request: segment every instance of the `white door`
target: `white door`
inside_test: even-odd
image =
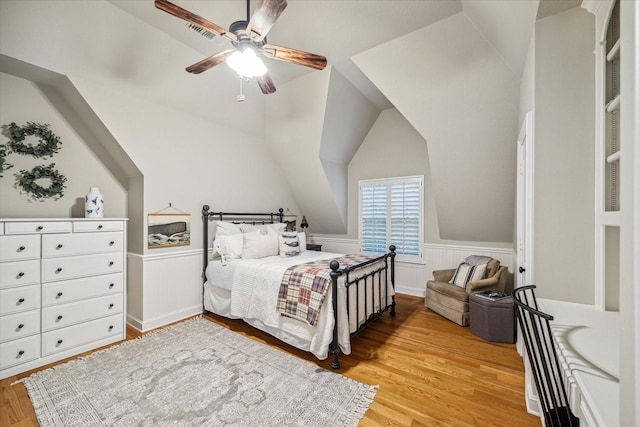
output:
[[[517,174],[517,247],[517,264],[515,273],[515,286],[518,287],[533,284],[533,188],[533,121],[532,112],[528,112],[525,116],[517,142],[517,159],[518,163]]]

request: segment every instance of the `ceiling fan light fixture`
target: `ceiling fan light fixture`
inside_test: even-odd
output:
[[[248,78],[262,76],[268,71],[262,59],[258,58],[255,52],[251,47],[247,47],[242,52],[238,51],[233,52],[226,60],[227,65],[241,76]]]

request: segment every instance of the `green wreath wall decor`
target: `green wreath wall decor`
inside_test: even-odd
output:
[[[2,173],[7,170],[14,166],[13,165],[7,162],[6,159],[7,153],[8,155],[5,144],[0,144],[0,178],[3,177]]]
[[[41,158],[52,155],[58,152],[61,141],[49,128],[49,124],[40,124],[33,122],[27,122],[26,126],[19,126],[13,122],[8,126],[9,136],[9,147],[13,152],[24,155],[30,155],[36,158]],[[24,141],[27,136],[34,136],[39,139],[40,143],[36,145],[25,144]]]
[[[35,200],[41,200],[45,198],[52,198],[55,200],[62,198],[64,195],[65,183],[67,179],[64,175],[60,174],[55,168],[55,162],[50,165],[40,165],[36,166],[29,171],[23,170],[15,174],[16,178],[16,186],[31,196]],[[36,183],[35,181],[42,178],[51,180],[51,184],[47,187],[44,187]]]

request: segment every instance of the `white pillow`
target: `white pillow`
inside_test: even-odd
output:
[[[255,259],[269,256],[278,255],[278,238],[277,234],[267,234],[267,235],[256,233],[246,233],[242,235],[243,240],[242,257],[244,259]]]
[[[305,232],[300,232],[297,234],[298,238],[300,251],[301,253],[306,251],[306,236]]]
[[[289,232],[284,231],[278,235],[279,247],[279,253],[281,257],[291,257],[300,254],[300,249],[298,235],[295,231]]]
[[[466,289],[467,284],[470,282],[479,280],[483,278],[485,270],[486,270],[487,264],[475,265],[471,265],[464,261],[459,264],[456,270],[450,282],[450,283]]]
[[[268,234],[273,232],[277,233],[284,230],[286,224],[282,223],[275,223],[271,224],[271,223],[260,225],[256,225],[244,223],[238,225],[239,229],[244,233],[258,231],[262,234]]]
[[[270,223],[265,225],[267,229],[270,232],[272,230],[278,233],[285,230],[286,224],[284,223]]]
[[[243,248],[243,234],[234,234],[232,235],[227,235],[217,236],[213,243],[214,255],[219,254],[223,259],[223,264],[226,263],[226,259],[237,259],[242,256]]]
[[[230,222],[222,221],[217,221],[216,226],[215,236],[217,237],[222,236],[226,236],[236,234],[240,234],[241,230],[238,225]]]

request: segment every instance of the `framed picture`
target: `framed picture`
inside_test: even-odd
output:
[[[186,246],[190,245],[190,214],[148,214],[148,249],[156,248],[178,246]]]

